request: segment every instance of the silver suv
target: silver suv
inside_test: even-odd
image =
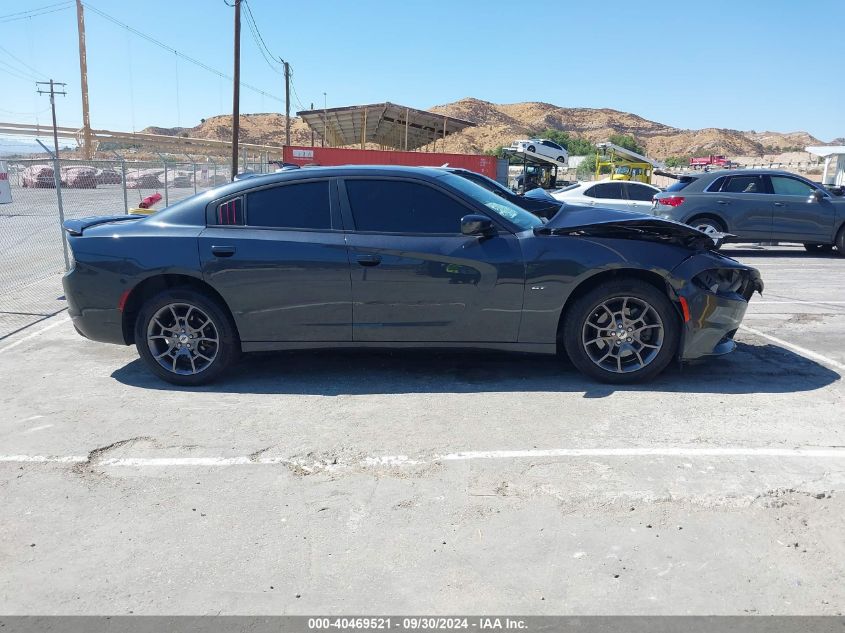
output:
[[[652,211],[654,215],[686,223],[711,234],[728,233],[724,241],[771,241],[803,243],[807,251],[830,251],[835,245],[839,254],[845,256],[845,198],[835,196],[829,191],[810,181],[789,172],[761,170],[722,170],[708,173],[682,175],[676,183],[654,196]]]

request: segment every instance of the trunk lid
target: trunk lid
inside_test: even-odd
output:
[[[83,234],[84,230],[91,227],[108,223],[115,223],[143,219],[147,216],[139,215],[124,215],[100,216],[65,220],[63,227],[68,234],[74,236],[79,236]]]

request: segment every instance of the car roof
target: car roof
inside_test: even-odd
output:
[[[245,190],[271,184],[318,178],[352,176],[374,176],[379,177],[386,176],[399,177],[404,176],[424,180],[432,181],[443,176],[446,170],[440,168],[381,165],[347,165],[343,166],[310,167],[283,171],[270,174],[256,175],[219,186],[214,189],[215,197],[226,196]]]
[[[701,178],[714,178],[725,176],[760,175],[769,175],[796,176],[801,177],[800,175],[790,172],[782,170],[766,169],[719,169],[706,172],[686,172],[679,174],[679,178],[692,178],[696,179]]]

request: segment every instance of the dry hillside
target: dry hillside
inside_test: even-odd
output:
[[[472,121],[478,125],[437,144],[439,150],[474,153],[490,150],[502,145],[508,145],[515,139],[533,135],[550,128],[565,131],[593,142],[604,141],[614,133],[631,134],[646,148],[649,155],[659,159],[669,156],[713,154],[760,156],[776,148],[782,151],[821,143],[807,132],[748,132],[717,128],[685,130],[648,120],[633,114],[610,109],[568,108],[540,102],[496,104],[473,98],[465,98],[456,102],[432,107],[431,111]],[[241,115],[241,139],[245,142],[274,145],[283,144],[285,117],[279,113]],[[220,115],[206,119],[194,128],[146,128],[145,132],[227,140],[231,134],[231,116]],[[303,145],[310,144],[310,129],[299,119],[292,120],[292,144]]]

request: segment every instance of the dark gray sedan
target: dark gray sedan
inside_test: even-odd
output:
[[[711,234],[728,233],[723,241],[773,241],[802,243],[808,251],[828,251],[836,247],[840,255],[845,256],[845,198],[839,197],[810,181],[789,172],[762,170],[726,170],[707,173],[683,175],[664,192],[655,195],[653,211],[656,216],[683,222]]]
[[[135,345],[143,361],[161,378],[184,386],[205,383],[219,375],[241,352],[306,348],[377,347],[477,348],[553,354],[563,347],[576,367],[592,378],[617,383],[653,378],[672,362],[729,352],[750,298],[762,285],[758,271],[712,251],[713,239],[692,227],[646,215],[598,208],[568,209],[545,222],[506,199],[454,173],[426,168],[341,167],[305,169],[243,179],[202,193],[148,217],[122,216],[70,220],[64,223],[76,263],[63,279],[71,317],[79,333],[96,341]]]

